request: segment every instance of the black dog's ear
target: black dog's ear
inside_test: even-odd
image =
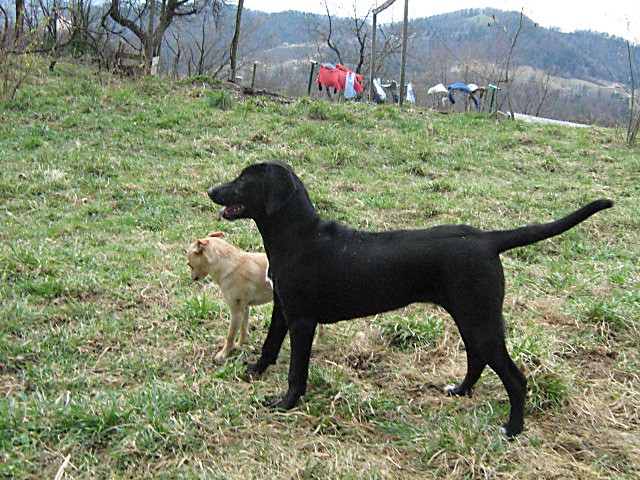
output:
[[[291,200],[297,188],[294,180],[292,171],[283,165],[273,164],[269,164],[263,175],[263,191],[265,198],[265,206],[267,215],[270,215],[282,208]]]

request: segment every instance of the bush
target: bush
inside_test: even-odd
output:
[[[208,92],[208,101],[210,106],[222,110],[229,110],[233,109],[235,102],[232,96],[228,91],[224,90],[217,90],[219,91]]]
[[[33,63],[30,56],[23,54],[14,54],[0,49],[0,100],[14,100],[18,90],[25,81],[33,67]]]

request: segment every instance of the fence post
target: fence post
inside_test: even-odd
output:
[[[374,10],[373,15],[372,36],[370,62],[370,67],[368,101],[372,100],[374,86],[373,81],[375,77],[375,54],[376,50],[377,16],[377,11]]]
[[[491,91],[490,104],[489,109],[489,113],[492,114],[494,113],[493,110],[495,103],[494,104],[495,101],[496,91],[500,88],[495,85],[489,83],[488,87]]]
[[[410,0],[405,0],[404,9],[403,32],[402,47],[401,70],[401,78],[399,90],[399,106],[402,107],[405,93],[406,90],[405,85],[406,77],[405,79],[406,69],[406,57],[408,30],[408,1]]]
[[[317,62],[313,60],[311,60],[311,66],[309,78],[308,83],[307,94],[310,95],[311,93],[311,89],[314,71],[317,64]]]
[[[254,61],[253,68],[251,85],[251,89],[254,89],[255,82],[256,76],[256,70],[258,62],[256,61]]]

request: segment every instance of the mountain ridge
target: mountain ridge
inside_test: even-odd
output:
[[[584,30],[568,33],[562,32],[558,29],[542,27],[523,15],[523,28],[517,40],[514,56],[516,62],[562,78],[584,80],[603,85],[613,83],[628,84],[629,66],[627,52],[627,41],[614,35]],[[410,20],[409,27],[413,57],[418,62],[432,60],[438,49],[447,49],[460,59],[460,53],[474,52],[485,53],[475,55],[475,60],[492,61],[503,61],[507,54],[499,43],[504,44],[517,31],[520,13],[487,8],[479,9],[469,9]],[[247,22],[258,22],[262,24],[254,34],[266,39],[261,54],[261,61],[270,61],[264,50],[288,45],[312,44],[316,42],[308,25],[314,24],[322,28],[327,24],[327,16],[290,10],[276,13],[267,13],[256,10],[247,10],[244,15]],[[351,20],[338,16],[334,19],[334,29],[342,27]],[[382,24],[382,29],[395,33],[400,24]],[[631,45],[635,57],[640,56],[640,46]],[[296,59],[312,56],[314,52],[298,53]],[[409,65],[409,69],[416,70],[415,66]],[[344,39],[345,44],[349,43],[350,39]],[[342,45],[348,51],[348,45]],[[332,61],[328,58],[320,60]]]

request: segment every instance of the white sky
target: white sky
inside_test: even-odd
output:
[[[640,44],[640,0],[609,0],[605,2],[578,0],[449,0],[436,2],[432,0],[409,0],[409,18],[425,17],[470,8],[479,8],[490,7],[508,11],[519,11],[524,8],[524,14],[544,27],[557,27],[564,32],[571,32],[577,30],[591,30],[616,35]],[[287,10],[294,10],[317,13],[326,13],[321,0],[245,0],[244,6],[248,9],[275,12]],[[354,5],[357,5],[357,15],[364,15],[372,5],[381,5],[386,0],[327,0],[331,12],[341,16],[352,16]],[[396,0],[394,5],[379,15],[378,22],[401,21],[403,17],[404,5],[405,0]]]

